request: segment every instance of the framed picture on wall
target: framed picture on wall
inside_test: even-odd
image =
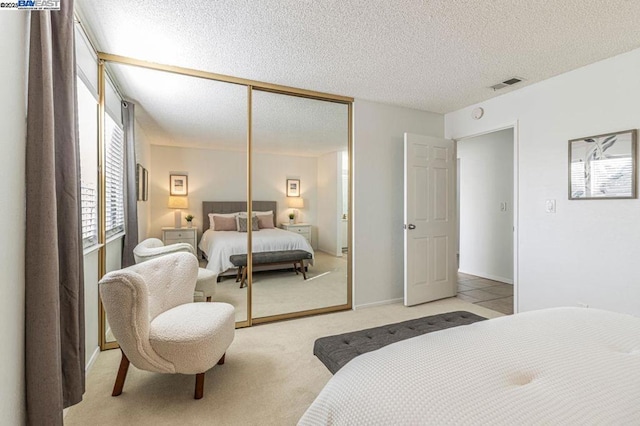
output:
[[[138,163],[136,166],[136,175],[137,201],[143,201],[143,185],[144,179],[143,172],[144,168]]]
[[[170,195],[175,196],[181,196],[188,195],[188,179],[187,175],[178,175],[170,174]]]
[[[298,179],[287,179],[286,184],[286,193],[287,197],[300,197],[300,180]]]
[[[636,182],[637,168],[636,152],[637,138],[637,129],[629,130],[576,139],[569,141],[569,200],[592,199],[626,199],[637,198]]]
[[[137,163],[136,168],[136,173],[137,201],[148,201],[148,174],[147,169]]]
[[[148,170],[145,168],[143,168],[143,177],[142,182],[143,180],[142,195],[142,201],[148,201],[149,190],[147,189],[149,188],[148,183]]]

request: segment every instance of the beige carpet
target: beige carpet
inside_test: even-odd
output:
[[[131,367],[122,394],[118,398],[110,395],[120,359],[120,352],[116,350],[101,352],[87,379],[87,390],[83,402],[71,408],[65,418],[65,425],[194,425],[294,425],[314,399],[331,376],[326,368],[312,353],[314,340],[320,337],[367,328],[450,311],[465,310],[487,317],[495,317],[503,314],[454,298],[408,308],[396,304],[342,312],[262,325],[236,330],[236,338],[227,352],[226,363],[207,372],[204,398],[198,401],[193,399],[194,377],[151,373]]]
[[[257,318],[280,314],[347,304],[347,256],[335,257],[319,251],[315,253],[314,265],[308,267],[307,280],[304,280],[302,275],[296,275],[292,268],[287,270],[256,272],[253,279],[253,317]],[[236,321],[243,321],[247,319],[246,302],[247,288],[240,289],[234,278],[225,276],[218,284],[214,301],[230,303],[236,308]]]

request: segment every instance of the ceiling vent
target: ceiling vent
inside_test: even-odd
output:
[[[509,79],[495,85],[491,86],[491,88],[495,91],[514,85],[523,81],[525,79],[518,77],[513,77]]]

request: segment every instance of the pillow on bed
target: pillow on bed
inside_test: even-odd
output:
[[[215,223],[214,216],[226,218],[234,218],[238,215],[237,211],[236,213],[225,214],[221,213],[209,213],[208,215],[210,223],[210,228],[211,230],[215,230]]]
[[[257,215],[259,228],[262,229],[273,229],[275,228],[273,220],[273,216],[274,215],[271,214],[267,215]]]
[[[237,231],[236,217],[226,217],[222,216],[214,215],[214,231]]]
[[[241,232],[247,232],[247,223],[248,219],[249,218],[245,217],[238,216],[237,220],[238,222],[238,231]],[[252,231],[259,231],[258,217],[257,216],[253,216],[251,221],[252,227]]]

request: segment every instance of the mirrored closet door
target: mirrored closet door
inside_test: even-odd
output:
[[[221,284],[227,282],[223,276],[230,266],[222,237],[226,232],[214,232],[214,214],[219,216],[218,229],[224,229],[228,214],[220,202],[247,203],[247,129],[248,125],[247,90],[245,86],[108,61],[105,67],[107,76],[114,81],[114,90],[105,89],[105,111],[109,111],[119,107],[120,99],[110,102],[110,92],[117,93],[135,106],[136,161],[147,176],[140,176],[139,190],[144,192],[137,203],[139,239],[156,238],[166,245],[179,242],[190,244],[198,255],[201,267],[220,275],[220,282],[212,295],[196,289],[195,300],[207,300],[207,297],[232,304],[236,312],[236,320],[239,325],[249,324],[247,290]],[[121,268],[122,233],[115,238],[110,238],[107,227],[107,243],[104,249],[105,263],[104,273]],[[234,238],[235,250],[247,252],[247,233]],[[107,317],[103,316],[103,332],[107,342],[112,341]],[[106,132],[112,132],[111,118],[107,117],[104,126]],[[109,199],[109,179],[107,179],[107,202]],[[110,212],[107,208],[106,219],[109,224]],[[180,189],[176,184],[177,179],[182,179]],[[190,223],[184,219],[189,216],[194,217]],[[104,141],[109,142],[111,136],[106,136]]]
[[[209,294],[196,287],[194,300],[231,303],[236,310],[236,326],[243,327],[256,323],[350,308],[351,299],[349,234],[351,121],[351,98],[323,94],[166,65],[152,64],[129,58],[98,53],[105,81],[101,100],[104,167],[99,179],[106,188],[100,219],[105,230],[101,252],[101,275],[122,267],[123,238],[127,224],[110,231],[109,225],[117,213],[107,205],[118,198],[109,191],[109,149],[124,150],[122,143],[113,145],[124,131],[119,108],[121,99],[135,106],[135,146],[138,175],[137,213],[139,241],[154,237],[166,245],[178,242],[191,244],[199,258],[200,266],[216,276],[215,292]],[[101,306],[101,342],[107,342],[103,349],[118,346],[110,334],[108,321]]]
[[[254,90],[252,98],[252,196],[255,204],[259,202],[265,207],[253,213],[258,217],[258,226],[252,233],[254,264],[252,280],[252,317],[257,321],[283,318],[295,313],[316,312],[348,304],[348,230],[349,183],[348,174],[349,154],[349,107],[344,104],[280,93]]]

